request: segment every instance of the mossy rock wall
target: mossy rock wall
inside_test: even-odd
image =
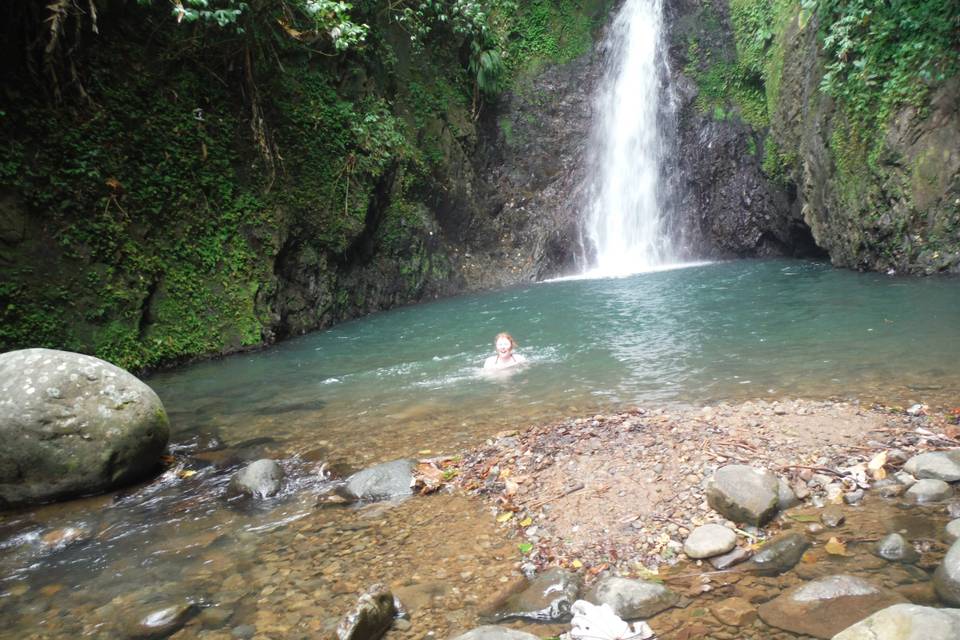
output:
[[[388,21],[375,22],[363,50],[334,55],[280,42],[238,55],[239,34],[208,29],[177,30],[166,7],[110,2],[100,5],[97,35],[86,22],[71,54],[74,68],[61,68],[61,99],[55,100],[35,58],[22,55],[39,28],[20,13],[5,24],[0,67],[0,351],[25,347],[51,347],[93,354],[129,369],[142,370],[190,359],[251,348],[378,310],[469,289],[515,282],[564,270],[571,255],[550,248],[557,217],[526,207],[502,216],[519,198],[535,196],[529,184],[490,181],[501,124],[516,119],[512,111],[530,95],[559,103],[577,78],[555,70],[572,66],[579,70],[611,3],[540,0],[520,5],[497,1],[490,21],[504,43],[508,77],[502,98],[477,98],[465,63],[463,39],[440,31],[415,48],[404,31]],[[536,123],[517,122],[512,133],[523,138]],[[540,156],[555,157],[569,150],[546,148]],[[545,90],[537,88],[545,74],[553,79]],[[536,188],[549,190],[557,180],[545,180]],[[365,2],[377,21],[376,3]]]
[[[960,270],[960,112],[957,108],[960,79],[960,4],[915,0],[895,7],[861,2],[777,0],[681,0],[671,3],[671,50],[681,102],[681,172],[687,181],[683,211],[704,245],[740,255],[782,250],[816,254],[817,247],[826,252],[836,266],[859,269],[926,274]]]

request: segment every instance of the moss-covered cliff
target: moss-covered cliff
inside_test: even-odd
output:
[[[737,177],[715,181],[699,201],[700,226],[708,236],[712,225],[720,226],[718,245],[736,245],[736,238],[782,239],[785,229],[799,239],[804,226],[836,265],[861,269],[927,273],[960,269],[960,55],[960,3],[919,0],[901,2],[798,0],[689,0],[674,3],[673,54],[683,78],[692,80],[689,97],[686,147],[702,157],[686,170],[697,178],[733,165]],[[731,239],[723,216],[734,216],[746,232]],[[729,151],[702,152],[704,138],[727,143]],[[742,214],[730,213],[739,190]],[[757,186],[757,169],[767,186]]]
[[[559,269],[568,257],[550,251],[547,225],[533,216],[509,216],[526,193],[498,192],[489,179],[500,141],[517,145],[539,122],[523,122],[483,89],[478,53],[469,35],[436,19],[429,30],[410,34],[417,25],[398,19],[406,3],[354,2],[351,19],[371,25],[365,44],[342,53],[321,38],[308,39],[288,21],[281,1],[250,2],[245,18],[259,23],[176,25],[165,3],[96,1],[97,14],[62,11],[60,25],[47,20],[61,3],[19,9],[4,23],[0,126],[3,147],[0,180],[0,350],[41,345],[88,352],[134,370],[259,345],[368,312],[468,288],[515,281]],[[486,36],[502,53],[501,103],[520,105],[556,97],[535,80],[544,72],[586,54],[610,3],[551,0],[517,3],[500,0],[484,4]],[[468,3],[428,3],[449,11]]]

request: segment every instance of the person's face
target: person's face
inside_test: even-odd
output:
[[[498,354],[502,355],[506,355],[510,353],[512,349],[512,345],[510,340],[504,337],[500,337],[502,338],[497,339],[495,345]]]

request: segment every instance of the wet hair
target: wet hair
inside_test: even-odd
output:
[[[506,332],[501,332],[496,335],[494,339],[494,345],[502,338],[506,338],[510,343],[512,349],[516,349],[518,345],[514,338],[510,334]]]

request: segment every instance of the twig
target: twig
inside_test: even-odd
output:
[[[583,489],[585,487],[581,482],[558,495],[529,504],[529,509],[535,509],[548,503],[562,498]]]
[[[830,474],[839,478],[845,477],[845,475],[837,471],[823,467],[808,466],[802,465],[787,465],[780,468],[779,471],[785,471],[789,469],[805,469]]]

